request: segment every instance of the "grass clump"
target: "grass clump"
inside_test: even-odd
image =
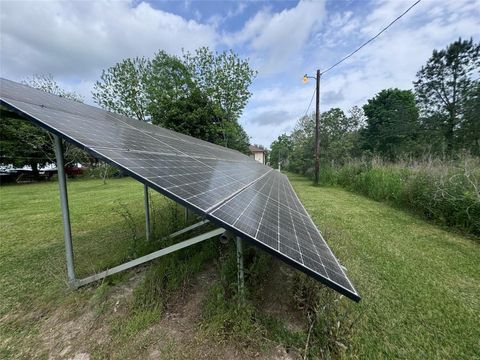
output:
[[[136,335],[142,331],[147,329],[159,320],[161,315],[161,310],[157,307],[151,307],[153,308],[137,310],[129,314],[130,315],[123,319],[118,319],[114,324],[111,330],[112,334],[116,337],[116,340],[128,339]]]
[[[321,183],[325,185],[338,185],[378,201],[385,201],[396,206],[413,211],[425,218],[446,226],[458,229],[478,237],[480,236],[480,160],[476,158],[464,157],[454,161],[444,162],[433,160],[421,162],[402,162],[394,164],[384,162],[378,159],[357,161],[350,162],[340,167],[332,167],[324,168],[321,173]]]
[[[244,248],[245,288],[243,293],[239,293],[237,281],[237,268],[236,251],[234,243],[230,242],[224,247],[220,248],[220,256],[215,262],[219,276],[219,281],[213,285],[202,305],[202,326],[206,334],[221,341],[232,340],[232,339],[245,344],[257,344],[262,330],[256,319],[256,311],[250,299],[249,289],[251,288],[252,281],[258,277],[261,270],[260,262],[255,255],[255,250],[248,246]]]
[[[312,358],[339,358],[343,356],[348,352],[349,356],[353,356],[355,354],[351,344],[353,333],[353,328],[356,320],[351,309],[346,305],[348,300],[322,285],[316,281],[302,273],[296,272],[294,276],[293,287],[293,296],[295,303],[304,313],[308,321],[308,327],[306,333],[305,346],[303,352],[305,357]]]

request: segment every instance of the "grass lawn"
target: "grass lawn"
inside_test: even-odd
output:
[[[407,359],[476,358],[480,353],[480,248],[478,242],[427,223],[407,213],[337,188],[314,187],[304,177],[289,175],[294,188],[341,262],[347,267],[349,276],[362,297],[362,302],[356,304],[344,298],[342,302],[352,316],[357,318],[345,356],[351,358],[403,358]],[[180,328],[176,319],[183,310],[171,317],[147,306],[130,312],[125,310],[128,306],[117,293],[132,280],[133,271],[115,277],[112,284],[94,285],[75,292],[67,288],[61,218],[57,183],[3,186],[0,190],[0,358],[48,358],[52,349],[60,348],[57,357],[62,358],[62,345],[53,344],[62,336],[61,341],[73,343],[92,354],[92,358],[141,358],[153,353],[159,358],[186,359],[199,354],[206,358],[222,358],[222,354],[230,354],[230,358],[241,358],[229,344],[198,341],[202,326],[192,328],[192,316]],[[139,235],[144,231],[143,188],[138,182],[126,178],[111,180],[104,186],[100,180],[74,180],[68,182],[77,275],[83,276],[119,263],[132,256],[131,226],[124,220],[126,208]],[[204,292],[217,280],[213,278],[188,289],[185,293]],[[186,305],[191,314],[203,306],[201,297],[194,298]],[[191,341],[165,337],[171,327],[177,334],[186,333]],[[161,264],[171,269],[171,264],[158,262],[148,269],[163,274]],[[153,199],[158,209],[167,202],[157,194]],[[284,293],[281,280],[277,282],[273,293]],[[146,270],[146,278],[152,277],[152,288],[156,283],[155,274]],[[49,333],[49,325],[53,330],[62,324],[61,332]],[[160,343],[166,353],[151,349]],[[298,335],[303,345],[306,335],[304,331]],[[74,354],[72,347],[66,354]]]
[[[313,187],[310,180],[290,173],[289,178],[304,205],[340,260],[348,269],[348,274],[363,299],[358,305],[349,305],[360,317],[354,331],[353,346],[360,358],[373,358],[468,359],[480,357],[480,245],[473,240],[444,230],[407,213],[337,188]]]
[[[23,185],[11,185],[0,187],[0,351],[0,359],[15,355],[27,358],[32,354],[27,351],[35,349],[38,332],[38,321],[53,309],[64,304],[78,301],[86,292],[71,292],[65,282],[66,277],[65,258],[58,187],[56,182]],[[131,239],[124,220],[120,214],[122,208],[127,207],[138,227],[144,226],[143,209],[143,185],[128,178],[111,180],[105,185],[99,180],[69,180],[68,185],[73,242],[75,252],[76,272],[80,277],[122,262],[130,253]]]

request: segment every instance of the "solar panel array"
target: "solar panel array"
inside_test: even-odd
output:
[[[225,228],[267,250],[299,269],[357,302],[361,299],[296,195],[286,176],[236,151],[169,130],[94,107],[43,92],[2,78],[0,88],[1,104],[15,111],[31,121],[77,145],[96,157],[104,160],[122,169],[135,178]]]

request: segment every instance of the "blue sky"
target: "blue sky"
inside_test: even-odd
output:
[[[50,73],[63,87],[80,93],[91,104],[91,91],[102,70],[127,57],[149,56],[161,49],[178,56],[183,48],[189,51],[204,45],[216,50],[232,49],[242,57],[248,58],[258,74],[251,88],[253,95],[240,120],[254,143],[269,145],[280,133],[292,131],[298,118],[305,113],[313,91],[313,82],[302,84],[303,73],[313,74],[317,68],[324,69],[367,40],[411,5],[414,0],[274,1],[134,1],[79,1],[0,1],[0,75],[18,81],[34,74]],[[374,42],[322,78],[321,105],[323,111],[335,106],[347,110],[355,105],[360,106],[382,89],[392,87],[411,88],[416,73],[427,60],[435,48],[440,49],[460,37],[480,41],[480,0],[423,0],[414,9]]]

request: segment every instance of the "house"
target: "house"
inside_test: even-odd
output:
[[[249,145],[249,149],[251,153],[251,155],[250,156],[254,158],[257,161],[263,164],[267,163],[266,162],[266,149],[259,145]]]

